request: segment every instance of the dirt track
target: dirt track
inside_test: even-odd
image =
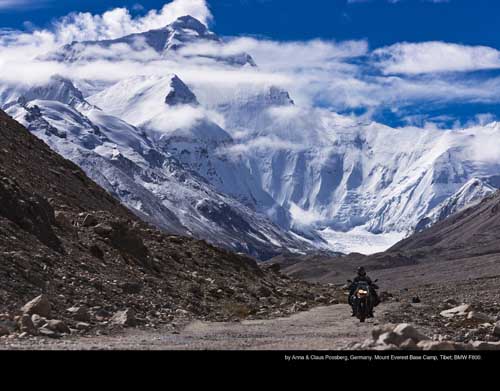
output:
[[[90,350],[112,349],[121,350],[341,350],[348,349],[354,343],[363,341],[369,337],[371,330],[383,317],[385,312],[390,310],[391,304],[379,306],[377,313],[378,317],[362,325],[356,318],[352,318],[349,306],[343,305],[316,308],[310,311],[296,314],[290,317],[270,320],[244,321],[240,323],[213,323],[196,321],[185,326],[178,333],[140,330],[128,330],[120,335],[95,337],[82,339],[71,339],[63,341],[52,341],[46,340],[42,343],[27,340],[14,342],[10,345],[0,347],[11,349]]]

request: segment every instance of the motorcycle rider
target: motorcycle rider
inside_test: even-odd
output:
[[[357,283],[362,281],[367,283],[371,287],[370,291],[372,296],[373,307],[377,306],[380,302],[376,289],[378,289],[378,285],[374,284],[370,277],[368,276],[364,267],[359,267],[357,270],[357,276],[353,280],[353,281],[349,287],[349,303],[351,306],[353,311],[351,316],[355,316],[354,309],[352,303],[352,296],[354,295],[357,285]],[[371,307],[369,316],[373,318],[373,309]]]

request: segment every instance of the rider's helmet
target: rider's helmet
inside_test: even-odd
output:
[[[358,275],[363,277],[366,276],[366,271],[364,267],[359,267],[357,271]]]

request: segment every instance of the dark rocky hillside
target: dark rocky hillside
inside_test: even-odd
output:
[[[500,193],[485,198],[480,204],[467,209],[460,213],[456,214],[424,231],[413,235],[407,239],[400,242],[387,252],[407,252],[424,259],[435,259],[439,258],[454,259],[495,254],[500,254]]]
[[[259,267],[255,260],[212,247],[204,242],[163,233],[142,222],[111,196],[93,182],[75,165],[59,156],[0,110],[0,334],[28,331],[32,334],[55,336],[65,333],[85,333],[89,330],[107,330],[111,324],[148,325],[171,324],[180,319],[199,319],[222,320],[276,316],[295,312],[331,300],[331,288],[299,282],[270,269]],[[50,309],[40,320],[37,313],[25,308],[23,312],[35,315],[35,328],[22,316],[21,306],[43,293],[42,302],[48,301]],[[62,321],[69,329],[49,320]]]

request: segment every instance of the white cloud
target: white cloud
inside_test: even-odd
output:
[[[482,69],[500,68],[500,56],[496,49],[478,46],[474,47],[440,42],[427,42],[415,44],[402,43],[372,51],[365,40],[340,42],[320,40],[297,42],[283,42],[245,37],[228,39],[224,45],[214,44],[195,45],[181,51],[181,55],[199,55],[226,56],[248,51],[258,64],[258,69],[229,67],[206,58],[192,58],[188,60],[182,56],[161,59],[152,49],[133,50],[128,45],[115,45],[111,50],[90,47],[87,54],[100,55],[103,59],[77,64],[64,64],[35,60],[38,56],[54,50],[74,40],[87,40],[111,38],[164,26],[180,16],[191,14],[208,23],[212,16],[204,0],[174,0],[160,9],[147,12],[135,17],[127,9],[117,8],[100,15],[83,13],[70,15],[58,21],[50,28],[28,32],[0,30],[0,81],[16,83],[41,83],[57,73],[73,79],[96,79],[111,82],[138,75],[162,75],[175,72],[203,98],[204,91],[213,100],[235,91],[259,91],[273,84],[286,89],[298,106],[307,107],[320,105],[336,111],[364,109],[368,116],[381,108],[390,108],[397,112],[402,107],[417,103],[475,102],[500,103],[500,78],[470,79],[464,72]]]
[[[500,143],[493,142],[491,141],[497,139],[499,123],[494,123],[484,126],[484,124],[477,124],[481,127],[474,128],[476,127],[469,128],[467,133],[472,134],[472,140],[469,147],[472,153],[471,155],[473,159],[477,159],[484,162],[492,162],[490,163],[498,162],[500,154]]]
[[[366,41],[346,41],[340,42],[320,40],[281,42],[251,38],[246,37],[244,38],[236,38],[222,45],[216,43],[200,45],[192,45],[184,50],[185,54],[230,55],[245,52],[251,53],[254,58],[260,66],[267,67],[272,67],[275,69],[287,69],[291,67],[308,67],[312,66],[331,67],[336,65],[339,61],[362,56],[368,54],[368,45]]]
[[[49,47],[55,48],[74,41],[113,39],[130,34],[142,32],[163,27],[180,17],[189,14],[207,24],[213,18],[205,0],[174,0],[164,5],[160,10],[151,10],[144,15],[135,17],[125,8],[116,8],[99,15],[94,15],[90,13],[72,13],[55,21],[49,29],[37,30],[31,33],[16,31],[6,31],[0,32],[0,48],[27,46],[38,47],[40,53],[45,53]],[[3,0],[5,5],[11,4],[10,0]]]
[[[56,22],[54,34],[57,41],[67,43],[72,41],[114,39],[125,35],[147,31],[153,29],[161,28],[174,21],[181,16],[190,15],[198,19],[207,25],[212,17],[205,0],[175,0],[166,4],[159,10],[151,10],[146,15],[138,17],[133,17],[127,8],[118,8],[108,11],[101,15],[93,15],[89,13],[74,13]]]
[[[26,32],[14,30],[0,30],[0,78],[5,81],[32,82],[41,82],[47,80],[54,73],[80,74],[82,70],[59,64],[34,60],[41,55],[46,54],[74,41],[113,39],[129,34],[141,32],[163,27],[180,17],[189,14],[206,23],[210,21],[212,16],[205,0],[174,0],[164,5],[160,10],[151,10],[142,16],[133,17],[127,8],[119,8],[113,9],[101,15],[93,15],[89,13],[73,13],[55,21],[50,28]],[[113,52],[114,56],[121,53],[128,60],[125,69],[130,70],[131,60],[139,60],[136,56],[140,55],[142,60],[151,58],[147,50],[140,53],[135,53],[125,47],[113,47],[119,52]],[[124,74],[120,64],[110,64],[103,65],[113,74]],[[83,68],[95,68],[94,64],[84,64]],[[11,3],[4,0],[0,0],[6,5]],[[129,53],[131,57],[125,55],[125,51]],[[109,75],[103,74],[105,80]]]
[[[248,154],[255,151],[260,150],[285,150],[289,151],[294,150],[300,150],[304,148],[304,145],[295,144],[287,140],[279,138],[275,136],[260,136],[262,137],[257,137],[239,144],[235,144],[226,148],[226,147],[219,152],[223,154],[233,155]]]
[[[493,48],[482,46],[468,46],[434,41],[436,42],[410,43],[401,43],[375,50],[373,54],[376,59],[377,65],[382,69],[385,74],[421,74],[428,73],[460,71],[460,72],[500,68],[500,51]]]
[[[0,0],[0,12],[3,10],[9,10],[24,9],[28,8],[30,9],[37,8],[42,8],[50,4],[53,0]]]

